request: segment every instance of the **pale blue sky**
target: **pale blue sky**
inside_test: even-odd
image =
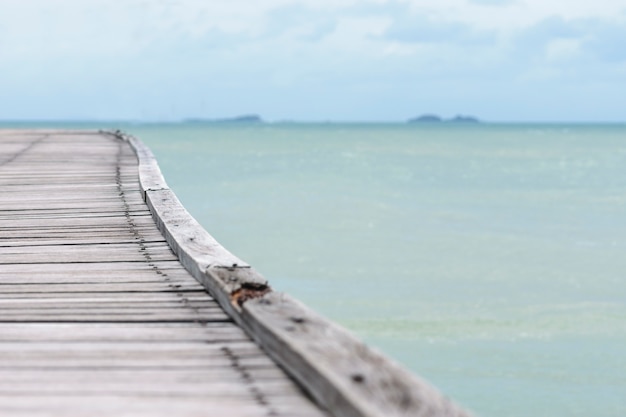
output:
[[[626,121],[626,0],[255,0],[0,0],[0,119],[54,119],[59,118],[171,120],[187,117],[224,117],[259,112],[265,119],[399,121],[427,112],[449,117],[461,112],[494,121]]]

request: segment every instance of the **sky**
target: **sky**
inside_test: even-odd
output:
[[[488,121],[626,122],[626,0],[166,0],[0,0],[0,119],[116,119],[167,121],[191,117],[218,118],[254,113],[270,121],[291,120],[314,121],[400,121],[429,112],[449,118],[457,114],[473,115]]]

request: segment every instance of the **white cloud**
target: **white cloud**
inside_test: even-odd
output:
[[[414,86],[423,94],[441,94],[430,85],[492,85],[494,78],[529,83],[539,80],[584,79],[591,73],[623,74],[626,50],[622,45],[626,35],[626,0],[437,0],[209,0],[0,0],[0,89],[5,94],[32,89],[30,96],[41,99],[59,96],[59,91],[75,91],[67,106],[90,108],[84,102],[95,96],[123,102],[127,113],[146,96],[158,94],[162,101],[198,102],[194,95],[231,94],[233,103],[254,91],[260,102],[279,102],[272,87],[291,97],[308,94],[326,98],[340,90],[347,97],[356,90],[379,94],[381,98],[370,101],[384,103],[383,97],[399,97]],[[153,99],[146,108],[156,108],[158,100]],[[294,106],[285,105],[284,112],[290,112]]]
[[[122,1],[96,0],[0,0],[0,58],[41,59],[51,56],[91,55],[108,56],[135,54],[143,50],[176,43],[211,41],[218,34],[248,42],[260,41],[270,36],[288,35],[293,44],[303,41],[318,41],[335,32],[341,32],[339,45],[344,50],[347,42],[354,42],[355,48],[364,43],[372,32],[383,31],[379,22],[387,21],[391,44],[399,40],[425,39],[464,42],[489,33],[507,36],[526,29],[551,16],[559,16],[563,19],[592,18],[612,18],[626,10],[626,0],[604,0],[599,3],[580,0],[440,0],[436,2],[425,2],[421,0],[379,0],[375,1],[343,0],[259,0],[252,2],[245,0],[126,0]],[[362,18],[374,21],[374,29],[370,31],[351,22]],[[340,23],[350,30],[356,31],[348,35]],[[363,14],[363,10],[370,10],[369,17]]]
[[[558,16],[564,19],[589,18],[598,18],[609,19],[622,14],[626,9],[626,0],[599,0],[595,1],[581,0],[519,0],[509,1],[485,0],[479,1],[457,0],[439,0],[435,2],[426,2],[422,0],[405,0],[400,3],[408,5],[413,12],[429,16],[433,16],[455,22],[462,22],[477,29],[490,30],[497,30],[507,33],[523,29],[552,16]],[[494,3],[499,3],[498,7],[494,7]]]
[[[493,34],[474,30],[469,24],[447,20],[441,20],[415,13],[395,19],[391,25],[385,30],[383,38],[388,40],[409,43],[452,43],[461,45],[490,42]]]
[[[581,41],[574,39],[556,39],[549,42],[546,47],[546,59],[550,62],[558,63],[564,61],[570,61],[580,57],[581,55]]]

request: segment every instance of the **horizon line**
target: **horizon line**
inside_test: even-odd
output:
[[[409,121],[413,119],[397,120],[342,120],[338,119],[312,120],[285,119],[269,120],[260,119],[256,121],[237,120],[238,117],[213,119],[209,118],[187,117],[178,119],[145,119],[123,118],[56,118],[48,119],[32,118],[0,119],[0,125],[17,124],[61,124],[65,123],[80,124],[114,123],[129,124],[145,124],[149,125],[168,124],[208,124],[223,125],[227,124],[250,125],[307,124],[391,124],[436,126],[441,125],[476,125],[521,124],[626,124],[626,120],[589,120],[585,121],[563,120],[487,120],[479,119],[474,122],[456,121],[452,118],[438,121]]]

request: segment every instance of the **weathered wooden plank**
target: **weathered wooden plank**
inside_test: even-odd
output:
[[[53,299],[0,299],[0,315],[10,311],[15,314],[26,309],[31,312],[44,313],[47,311],[61,311],[64,313],[71,311],[86,311],[92,313],[97,313],[100,311],[120,311],[127,312],[131,309],[146,310],[146,309],[163,311],[174,308],[178,309],[183,308],[190,308],[200,313],[204,309],[222,309],[213,299],[189,301],[175,300],[161,301],[145,300],[132,302],[127,300],[108,299],[103,301],[65,300],[60,301]]]
[[[0,187],[8,186],[13,187],[17,186],[30,185],[42,186],[47,185],[55,185],[73,183],[78,186],[92,184],[113,184],[121,182],[121,186],[135,186],[139,183],[136,174],[136,170],[134,166],[120,167],[120,171],[119,175],[110,171],[110,167],[92,168],[88,174],[83,173],[80,177],[76,176],[81,172],[77,169],[70,170],[60,166],[47,166],[38,165],[36,171],[32,171],[32,167],[25,167],[20,170],[2,168],[3,175],[0,178]]]
[[[190,320],[205,317],[218,317],[218,313],[222,313],[221,308],[213,302],[179,302],[173,300],[169,302],[115,303],[108,302],[91,305],[85,302],[64,304],[42,303],[1,303],[0,308],[1,319],[12,322],[28,317],[51,316],[68,316],[73,315],[82,318],[86,316],[123,314],[127,315],[134,314],[141,316],[165,315],[170,313],[184,315],[189,314]],[[219,314],[220,319],[225,318]]]
[[[26,184],[13,180],[11,184],[4,184],[0,183],[0,190],[8,196],[21,196],[27,194],[43,194],[45,193],[61,195],[66,193],[75,195],[80,194],[93,193],[117,195],[121,191],[130,192],[139,190],[139,181],[128,181],[121,185],[117,184],[114,176],[105,181],[100,178],[95,178],[87,183],[75,182],[68,183],[61,181],[55,184],[48,180],[43,184],[40,179],[33,180],[31,184]],[[83,181],[90,180],[83,177]]]
[[[45,227],[33,228],[13,229],[0,229],[0,236],[4,236],[5,239],[24,238],[74,238],[78,237],[85,238],[91,236],[95,238],[115,236],[129,236],[141,238],[143,236],[157,236],[158,231],[152,226],[147,225],[143,226],[128,227],[128,225],[106,226],[96,226],[74,227]]]
[[[204,230],[198,222],[191,217],[171,190],[163,190],[153,191],[147,190],[147,203],[153,213],[159,229],[168,232],[165,236],[174,252],[186,255],[175,248],[184,246],[194,260],[198,260],[200,270],[204,271],[207,267],[212,265],[248,267],[247,264],[229,252]],[[180,258],[183,265],[189,270],[184,258]],[[190,267],[198,268],[198,264],[193,263]],[[162,222],[168,221],[167,225]]]
[[[192,288],[205,291],[204,287],[197,287],[198,283],[193,280],[191,285],[188,276],[173,277],[160,271],[160,274],[141,271],[143,274],[127,274],[115,276],[94,276],[90,275],[83,278],[81,275],[67,276],[63,274],[31,276],[22,277],[18,276],[14,276],[5,278],[0,278],[0,286],[9,285],[25,285],[38,286],[42,288],[66,288],[72,291],[84,288],[75,286],[82,285],[86,288],[94,289],[93,285],[98,285],[102,286],[111,285],[116,289],[125,288],[126,285],[129,288],[138,289],[141,285],[145,288],[156,284],[156,286],[165,285],[174,289],[185,288],[187,291]],[[53,285],[66,285],[66,287],[49,287]]]
[[[65,225],[58,221],[70,220],[71,216],[64,216],[56,219],[52,218],[46,220],[38,219],[34,221],[41,220],[44,225],[38,226],[28,224],[27,219],[22,219],[25,226],[21,227],[15,227],[18,222],[7,219],[7,226],[0,228],[0,237],[6,240],[11,238],[30,237],[40,237],[44,238],[49,237],[45,233],[53,233],[59,235],[80,235],[81,230],[87,230],[91,233],[83,233],[82,237],[86,239],[92,236],[91,232],[96,233],[102,236],[127,236],[130,234],[145,233],[158,238],[153,240],[164,240],[156,228],[148,223],[142,222],[136,222],[135,219],[141,219],[141,216],[135,216],[124,212],[120,212],[120,216],[126,217],[116,222],[112,221],[108,223],[106,219],[114,216],[93,216],[88,221],[84,221],[82,226],[67,221]],[[16,221],[20,216],[17,214],[13,216]],[[109,224],[101,224],[106,222]]]
[[[43,212],[8,211],[0,210],[0,220],[14,220],[17,218],[24,220],[28,219],[47,220],[52,220],[69,218],[74,219],[78,218],[87,219],[98,219],[108,217],[129,217],[132,219],[136,218],[140,216],[145,216],[151,214],[143,210],[134,209],[136,210],[127,209],[121,206],[119,208],[107,210],[108,211],[103,210],[98,212],[92,211],[91,212],[67,210],[62,211],[42,213]]]
[[[182,271],[173,271],[169,273],[159,270],[139,270],[130,271],[120,274],[105,272],[78,273],[66,272],[45,273],[26,272],[9,274],[5,273],[0,273],[0,285],[50,284],[129,284],[164,283],[173,284],[190,282],[190,277]],[[13,264],[12,266],[26,265],[30,267],[30,264]],[[63,264],[48,264],[51,265],[65,265]]]
[[[134,244],[112,244],[108,245],[95,244],[91,245],[71,245],[16,247],[6,247],[0,248],[1,257],[0,264],[31,263],[82,263],[105,262],[135,262],[176,260],[177,258],[169,248],[159,247],[152,247],[144,248]],[[103,246],[118,246],[115,248],[103,248]]]
[[[69,218],[74,219],[78,218],[85,219],[99,219],[105,217],[111,218],[114,217],[116,218],[128,216],[134,219],[139,216],[149,216],[150,212],[146,209],[137,209],[133,210],[127,209],[120,205],[120,207],[115,210],[106,210],[86,212],[84,211],[74,211],[68,210],[52,212],[43,212],[13,211],[9,212],[0,210],[0,220],[14,220],[18,218],[22,220],[31,219],[41,219],[52,220]]]
[[[208,323],[201,325],[191,322],[184,322],[180,323],[101,323],[97,324],[87,323],[22,323],[18,324],[6,323],[0,323],[0,343],[46,343],[50,342],[75,343],[97,343],[101,344],[116,343],[195,343],[221,343],[250,341],[249,337],[240,328],[229,323]]]
[[[417,379],[379,353],[358,342],[347,331],[333,324],[286,295],[273,293],[262,298],[245,303],[243,316],[247,326],[251,327],[256,341],[274,356],[281,356],[279,363],[292,371],[295,378],[306,378],[309,384],[315,386],[312,391],[335,403],[330,406],[334,409],[343,409],[345,413],[369,415],[391,415],[460,416],[466,414],[426,382]],[[363,397],[369,399],[365,405],[362,401]]]
[[[61,263],[70,262],[82,263],[105,262],[145,262],[146,259],[151,260],[167,260],[176,259],[176,257],[170,254],[154,254],[144,259],[140,255],[136,255],[131,253],[120,253],[111,255],[103,254],[96,254],[84,256],[80,259],[72,258],[69,260],[60,259],[52,254],[46,254],[39,257],[40,263],[52,263],[56,262]],[[32,262],[28,254],[7,255],[0,258],[0,265],[11,264],[26,264]]]
[[[132,212],[137,211],[143,211],[147,208],[142,200],[136,203],[128,203],[128,210],[122,201],[114,201],[106,203],[102,202],[98,202],[86,201],[82,203],[76,202],[73,205],[62,199],[59,199],[58,202],[53,202],[47,201],[45,207],[24,207],[23,202],[14,202],[10,204],[5,201],[0,201],[0,214],[5,215],[19,213],[42,213],[44,214],[49,213],[53,214],[57,212],[76,213],[122,212],[128,211]]]
[[[132,397],[102,396],[98,402],[98,407],[94,408],[92,399],[79,396],[37,396],[35,401],[29,397],[9,396],[0,396],[0,413],[13,416],[56,417],[61,415],[65,417],[85,416],[98,417],[110,416],[129,417],[193,417],[209,415],[235,417],[253,417],[277,415],[295,417],[319,417],[321,413],[299,404],[292,405],[272,404],[268,405],[257,402],[243,403],[238,399],[213,399],[210,409],[207,409],[207,400],[200,396],[192,397],[186,397],[182,400],[175,397],[153,396]]]
[[[0,253],[6,256],[29,253],[34,256],[38,256],[43,253],[53,251],[57,253],[62,253],[66,251],[74,251],[79,258],[83,253],[101,252],[120,253],[127,251],[134,252],[134,251],[154,253],[173,253],[165,240],[149,241],[143,240],[140,238],[135,240],[128,236],[128,242],[118,243],[101,243],[96,239],[89,243],[79,244],[70,244],[65,242],[60,244],[54,245],[47,244],[29,245],[21,244],[8,246],[4,245],[0,241]]]
[[[223,356],[204,354],[177,355],[173,352],[153,353],[149,350],[134,352],[122,352],[111,354],[104,352],[100,352],[89,354],[79,354],[73,355],[66,347],[65,355],[56,355],[49,353],[39,355],[21,354],[14,350],[7,350],[0,359],[0,371],[15,371],[39,369],[43,371],[64,369],[69,370],[79,368],[88,368],[97,369],[101,368],[122,369],[179,369],[190,368],[210,370],[216,368],[233,368],[233,362]],[[243,356],[237,360],[238,365],[243,368],[276,367],[275,363],[265,355]],[[205,348],[210,348],[212,344],[206,344]]]
[[[78,245],[109,244],[136,244],[148,242],[152,243],[165,242],[165,240],[156,240],[161,236],[156,236],[156,233],[145,233],[135,236],[129,233],[123,234],[99,234],[95,236],[85,237],[80,233],[72,234],[67,234],[60,236],[43,237],[45,236],[26,237],[0,238],[0,247],[22,247],[41,246]]]
[[[191,384],[200,383],[207,386],[212,384],[218,386],[225,382],[229,384],[237,383],[240,387],[249,385],[241,381],[242,375],[229,369],[224,370],[217,368],[210,372],[203,369],[199,370],[191,369],[169,369],[164,371],[149,369],[119,370],[102,370],[82,369],[78,368],[70,370],[49,370],[45,372],[26,370],[17,373],[9,372],[0,372],[0,384],[20,383],[27,387],[57,383],[61,376],[72,383],[98,384],[99,380],[118,385],[154,384],[163,385],[161,384],[186,386]],[[275,389],[280,387],[280,390],[273,391],[273,395],[281,396],[298,394],[297,388],[289,381],[284,379],[284,373],[276,367],[265,367],[246,370],[252,382],[259,382],[264,384],[264,388],[271,385]],[[228,395],[227,391],[222,393]]]
[[[82,283],[60,284],[0,284],[0,295],[11,293],[21,294],[36,293],[42,293],[46,294],[70,292],[78,293],[81,292],[106,292],[110,293],[125,292],[125,293],[150,291],[151,292],[158,292],[173,291],[177,292],[188,291],[199,291],[205,289],[195,281],[182,281],[169,283],[165,281],[151,283],[150,287],[143,283]]]
[[[88,291],[82,292],[70,291],[72,292],[50,292],[14,293],[8,292],[2,293],[2,298],[6,300],[11,299],[75,299],[88,300],[109,299],[114,297],[121,300],[125,299],[130,301],[142,299],[148,300],[175,299],[190,300],[198,298],[202,298],[206,296],[205,291],[191,291],[193,290],[178,291],[173,289],[167,290],[163,290],[160,288],[154,289],[150,286],[146,286],[142,291],[130,292],[105,291],[99,292]]]
[[[136,186],[140,184],[137,178],[133,167],[120,168],[119,174],[113,172],[109,169],[102,169],[100,170],[92,169],[88,174],[84,173],[79,177],[64,170],[60,175],[58,170],[54,171],[52,165],[46,168],[38,164],[37,170],[35,175],[30,171],[10,171],[3,168],[3,174],[0,178],[0,188],[13,189],[18,190],[25,185],[41,188],[51,188],[55,189],[61,187],[70,190],[69,184],[76,184],[76,187],[110,186],[110,185],[126,187]],[[58,169],[64,169],[60,165]]]
[[[67,274],[72,275],[76,274],[97,275],[102,273],[117,274],[122,274],[133,273],[136,271],[152,273],[156,271],[162,271],[172,275],[178,273],[189,278],[189,273],[185,270],[179,262],[175,261],[154,261],[150,263],[123,262],[117,263],[102,263],[80,264],[76,263],[58,264],[53,263],[49,264],[41,264],[25,265],[21,264],[11,265],[4,265],[0,270],[0,277],[6,277],[15,274]]]
[[[36,203],[41,205],[43,207],[48,207],[48,204],[52,204],[56,202],[62,202],[66,204],[74,204],[82,202],[86,197],[85,195],[73,194],[69,194],[62,196],[52,194],[38,193],[38,194],[18,196],[7,196],[5,200],[3,195],[3,201],[8,203],[15,202],[20,203],[18,202],[29,203],[24,205],[24,207],[29,207]],[[101,202],[105,203],[110,202],[120,202],[119,196],[113,194],[107,195],[93,195],[88,197],[91,202]],[[138,204],[142,201],[140,196],[134,196],[131,193],[126,200],[130,203]]]
[[[70,382],[61,385],[56,383],[52,379],[17,381],[13,378],[0,380],[0,395],[76,395],[92,397],[110,396],[135,397],[149,395],[158,396],[163,395],[176,397],[203,396],[208,399],[221,399],[228,398],[253,401],[250,394],[250,385],[242,383],[241,378],[230,381],[224,378],[218,381],[213,377],[208,378],[184,376],[188,381],[182,382],[175,379],[180,377],[175,375],[173,379],[167,379],[167,373],[155,374],[152,379],[146,377],[138,379],[137,374],[128,372],[125,376],[127,380],[111,380],[107,375],[95,374],[99,379],[95,381],[85,378],[74,380],[68,379],[76,376],[75,372],[64,375]],[[283,380],[263,381],[263,390],[265,394],[288,400],[301,394],[292,384]]]
[[[222,311],[203,312],[202,314],[191,311],[181,311],[180,309],[172,310],[160,312],[140,311],[105,313],[97,312],[90,314],[78,314],[74,313],[62,314],[38,314],[35,312],[22,313],[21,315],[15,315],[3,314],[0,318],[0,323],[99,323],[103,322],[112,323],[123,322],[121,323],[170,322],[190,321],[201,322],[231,322],[232,320]]]
[[[238,358],[249,357],[266,357],[263,351],[251,340],[239,342],[232,342],[227,345],[196,343],[180,343],[162,342],[157,344],[143,342],[121,343],[101,343],[89,342],[72,344],[71,351],[67,349],[67,343],[61,342],[19,343],[3,343],[0,347],[0,361],[6,360],[13,355],[19,360],[25,360],[45,358],[63,360],[86,359],[99,359],[104,358],[108,360],[116,358],[128,360],[134,357],[145,357],[149,360],[170,355],[183,358],[215,358],[224,362],[230,362],[233,356]],[[146,352],[150,353],[147,358]]]
[[[137,155],[137,159],[142,161],[138,168],[139,172],[139,179],[141,191],[144,200],[146,200],[146,191],[156,191],[169,189],[165,180],[161,173],[156,159],[148,147],[142,145],[138,142],[133,142],[137,140],[131,136],[121,136],[131,144],[134,150]]]
[[[149,226],[153,228],[154,224],[151,217],[144,214],[134,215],[127,216],[105,217],[90,218],[86,217],[68,218],[62,218],[54,219],[54,223],[47,219],[23,219],[16,215],[14,219],[6,220],[0,220],[0,230],[18,230],[24,228],[77,228],[95,226],[102,228],[118,225],[128,225],[130,219],[134,226]]]
[[[58,253],[70,249],[77,251],[81,251],[90,252],[94,251],[101,252],[109,252],[140,251],[146,251],[157,252],[161,251],[171,253],[171,250],[165,241],[143,241],[145,242],[129,243],[94,244],[82,245],[46,245],[46,249],[39,246],[30,246],[8,247],[2,249],[2,253],[7,255],[14,254],[29,253],[35,256],[39,255],[41,251],[54,251]]]

